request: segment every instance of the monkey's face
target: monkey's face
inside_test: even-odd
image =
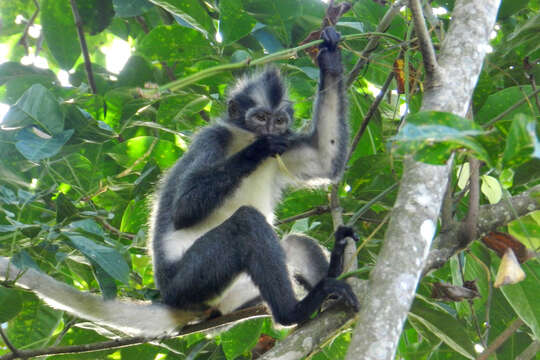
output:
[[[255,107],[248,110],[245,115],[245,124],[247,129],[258,135],[269,135],[267,134],[280,135],[286,133],[290,125],[291,121],[289,113],[285,109],[272,110],[262,107]]]

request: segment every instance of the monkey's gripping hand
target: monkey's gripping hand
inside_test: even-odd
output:
[[[344,253],[347,243],[346,239],[351,237],[355,242],[359,240],[354,231],[351,227],[343,226],[339,226],[334,235],[335,237],[335,242],[334,247],[331,254],[330,263],[328,271],[328,277],[335,278],[339,276],[342,273],[344,265]]]
[[[324,290],[329,295],[333,295],[337,296],[343,300],[352,308],[357,312],[359,309],[359,304],[355,295],[350,286],[346,283],[335,279],[342,273],[344,265],[344,252],[346,245],[346,239],[350,237],[356,242],[358,238],[354,231],[351,227],[343,226],[339,226],[334,235],[335,237],[335,243],[331,255],[327,278],[323,280],[324,284]]]
[[[281,135],[264,135],[260,136],[249,146],[245,150],[245,156],[249,159],[253,161],[261,161],[269,157],[274,157],[282,154],[286,151],[289,146],[289,140],[285,137]]]
[[[341,75],[343,72],[343,68],[341,60],[341,53],[338,47],[339,42],[341,37],[334,27],[325,27],[321,33],[321,38],[324,42],[319,45],[319,53],[317,59],[318,65],[323,72],[333,75]]]

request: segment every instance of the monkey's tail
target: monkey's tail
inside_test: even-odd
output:
[[[196,314],[178,310],[162,305],[125,300],[104,300],[98,295],[79,291],[43,273],[31,268],[22,271],[10,262],[10,258],[0,257],[0,280],[13,281],[15,285],[32,291],[40,298],[53,308],[65,311],[83,319],[91,321],[133,336],[157,337],[175,332],[181,327],[196,318]]]

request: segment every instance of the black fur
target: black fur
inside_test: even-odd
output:
[[[358,309],[358,302],[348,284],[335,279],[343,270],[344,237],[354,235],[351,229],[343,227],[336,232],[336,241],[329,265],[317,244],[311,239],[304,237],[288,237],[281,246],[277,235],[267,220],[268,215],[251,206],[240,206],[236,209],[223,208],[226,200],[232,197],[245,180],[256,174],[261,165],[271,157],[280,154],[291,172],[300,180],[322,179],[337,179],[343,171],[347,152],[348,128],[346,121],[346,103],[341,77],[343,71],[338,47],[339,35],[332,27],[323,30],[319,63],[321,74],[318,96],[315,108],[312,131],[306,134],[298,134],[272,126],[255,130],[256,140],[231,155],[231,147],[241,142],[243,134],[230,126],[247,130],[246,113],[256,108],[262,109],[271,121],[279,120],[284,111],[292,117],[292,107],[277,69],[269,69],[231,93],[228,115],[224,120],[225,124],[209,126],[195,138],[188,152],[168,173],[160,190],[151,228],[153,241],[155,277],[165,303],[180,308],[189,308],[205,303],[223,293],[239,274],[246,272],[257,287],[263,300],[269,305],[276,320],[283,324],[299,323],[307,319],[329,295],[338,295],[354,309]],[[178,259],[168,260],[166,241],[172,241],[167,236],[179,231],[204,228],[206,220],[218,209],[231,212],[225,222],[207,229]],[[287,266],[297,260],[310,265],[293,275],[311,289],[307,296],[301,301],[296,300]],[[319,125],[322,121],[335,126],[331,133],[320,133]],[[281,191],[277,182],[269,182],[277,187],[264,190],[279,198]],[[268,203],[259,206],[267,211]],[[279,171],[270,174],[283,177]],[[255,123],[261,119],[254,118]]]

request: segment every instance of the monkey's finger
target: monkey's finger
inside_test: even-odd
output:
[[[323,44],[320,44],[327,48],[331,51],[335,50],[340,39],[340,34],[332,27],[327,27],[322,31],[321,36],[322,41],[323,39]]]
[[[340,299],[341,299],[350,307],[355,311],[358,312],[360,308],[360,305],[356,296],[348,284],[344,283],[342,284],[344,285],[339,294]]]

